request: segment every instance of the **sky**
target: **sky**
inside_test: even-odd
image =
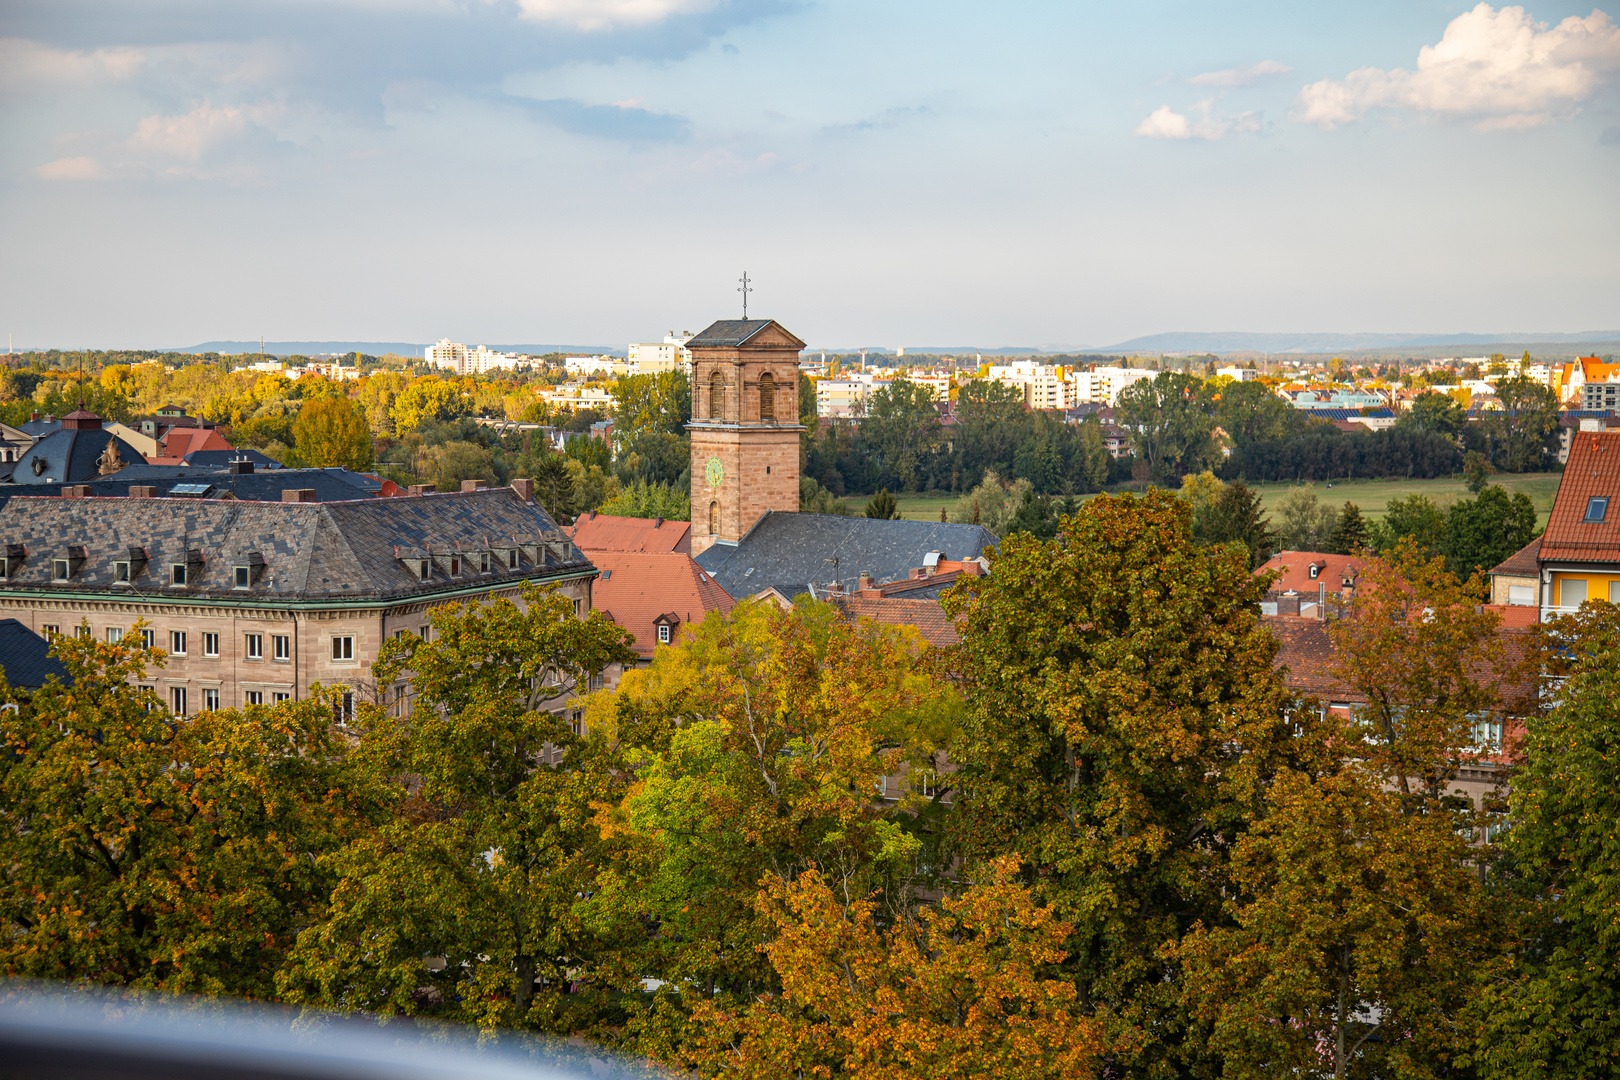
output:
[[[773,317],[812,345],[1095,347],[1164,331],[1569,333],[1620,328],[1620,8],[1538,2],[1525,7],[1363,0],[1358,3],[806,0],[0,0],[0,328],[20,347],[169,347],[216,339],[628,343],[740,315],[737,276],[751,276],[750,315]]]

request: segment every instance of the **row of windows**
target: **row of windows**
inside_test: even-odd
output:
[[[170,564],[170,585],[180,587],[198,584],[202,571],[201,564]],[[67,582],[74,576],[78,568],[75,564],[83,560],[60,558],[52,560],[52,580],[58,583]],[[128,561],[118,561],[113,564],[113,583],[119,585],[131,585],[133,577],[139,573],[144,564],[134,564]],[[251,588],[254,576],[254,568],[250,566],[235,566],[233,570],[233,588],[245,590]],[[16,569],[17,559],[0,560],[0,579],[7,577]]]
[[[355,659],[355,639],[351,634],[331,637],[331,658],[335,661],[351,661]],[[188,657],[192,636],[189,631],[168,631],[167,649],[170,656]],[[244,634],[245,660],[262,661],[265,657],[265,634]],[[291,658],[291,635],[270,635],[273,661],[288,662]],[[201,638],[201,657],[216,658],[221,655],[221,635],[216,632],[203,632],[197,636]],[[152,649],[158,648],[158,631],[144,628],[140,631],[142,647]],[[105,640],[111,644],[121,641],[125,632],[121,627],[106,627]],[[48,638],[61,634],[60,625],[44,624],[40,628],[43,636]],[[82,624],[76,630],[76,636],[89,637],[90,629]],[[427,636],[425,626],[422,635]]]
[[[168,694],[168,703],[171,712],[179,716],[190,715],[193,700],[188,687],[182,686],[170,686]],[[221,708],[221,691],[217,688],[203,688],[200,693],[200,711],[215,711]],[[266,705],[266,691],[248,690],[243,692],[242,706]],[[275,704],[291,700],[293,694],[283,691],[271,691],[268,703]],[[153,686],[143,686],[142,689],[155,690]],[[346,694],[344,699],[351,699],[352,695]]]

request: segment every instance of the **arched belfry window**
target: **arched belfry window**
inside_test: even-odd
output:
[[[713,419],[724,419],[724,376],[721,371],[716,370],[711,373],[709,395],[709,416]]]
[[[759,381],[760,405],[760,420],[775,420],[775,400],[776,396],[774,376],[768,371],[761,374]]]
[[[719,505],[717,501],[711,501],[709,508],[709,533],[712,535],[717,535],[719,531]]]

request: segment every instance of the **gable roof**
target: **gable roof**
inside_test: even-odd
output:
[[[676,551],[690,555],[690,521],[625,517],[589,512],[580,516],[569,531],[576,545],[585,550],[667,552]]]
[[[208,499],[12,498],[0,511],[0,543],[23,544],[29,553],[22,567],[0,586],[0,593],[134,596],[258,603],[390,600],[594,573],[592,563],[574,547],[540,506],[526,503],[508,488],[477,491],[322,503],[249,502]],[[486,573],[464,558],[458,578],[447,576],[449,555],[528,544],[515,569],[496,557]],[[85,560],[67,582],[52,581],[51,558],[70,544],[84,547]],[[202,552],[202,568],[190,585],[171,589],[166,576],[171,564],[191,563],[191,551]],[[130,585],[114,585],[114,562],[130,560],[130,549],[144,550],[148,561]],[[233,567],[251,562],[250,553],[262,555],[264,567],[247,590],[234,588]],[[426,581],[400,557],[422,557],[428,551],[443,558]]]
[[[924,566],[927,554],[939,551],[941,559],[960,560],[976,558],[999,542],[994,534],[979,525],[843,517],[799,512],[767,512],[736,545],[714,544],[696,559],[731,595],[751,595],[771,586],[790,598],[809,592],[825,599],[827,585],[836,584],[853,592],[863,571],[879,582],[906,578],[913,568]]]
[[[1329,594],[1342,592],[1344,579],[1350,570],[1360,571],[1362,562],[1354,556],[1314,552],[1282,551],[1273,556],[1255,570],[1255,574],[1270,571],[1283,571],[1270,588],[1279,592],[1291,590],[1303,594],[1316,594],[1320,585],[1324,585]],[[1310,571],[1313,566],[1318,568],[1318,575],[1312,579]]]
[[[1538,536],[1521,549],[1487,572],[1491,576],[1527,577],[1534,578],[1538,576],[1537,554],[1540,548],[1542,537]]]
[[[706,348],[738,348],[750,343],[763,344],[755,339],[765,336],[766,329],[773,327],[788,342],[772,342],[778,347],[793,347],[802,350],[806,344],[770,318],[747,320],[717,320],[686,343],[687,350]]]
[[[659,618],[671,614],[683,624],[701,622],[708,611],[729,612],[735,605],[735,599],[711,579],[688,554],[671,552],[596,550],[589,554],[601,575],[592,587],[592,608],[606,612],[618,626],[635,635],[635,648],[640,658],[651,658],[658,643],[656,628]]]
[[[1539,560],[1620,563],[1620,432],[1580,432],[1573,435],[1568,459],[1539,551]],[[1589,500],[1596,495],[1610,499],[1603,522],[1584,521]]]
[[[9,684],[15,689],[36,690],[44,686],[49,677],[54,675],[65,685],[71,685],[73,681],[66,667],[57,659],[49,655],[50,643],[14,618],[0,619],[0,668]]]
[[[957,643],[961,638],[955,623],[946,615],[937,599],[907,599],[858,595],[836,601],[844,612],[853,619],[869,618],[882,624],[914,626],[927,642],[937,647],[945,647]]]

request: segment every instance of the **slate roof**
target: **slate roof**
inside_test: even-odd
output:
[[[686,343],[686,349],[703,348],[734,348],[742,346],[770,326],[775,325],[802,349],[805,344],[770,318],[746,320],[717,320]]]
[[[12,498],[0,511],[0,544],[23,544],[29,554],[23,567],[0,586],[0,594],[16,590],[44,593],[156,596],[172,599],[202,598],[254,602],[388,600],[595,570],[540,506],[526,503],[508,488],[325,503],[273,503],[194,499]],[[130,549],[144,550],[148,561],[129,586],[114,585],[114,563],[131,559]],[[82,545],[84,559],[67,582],[52,581],[52,560],[66,556],[69,545]],[[496,553],[489,572],[478,571],[477,553],[527,544],[515,569]],[[190,550],[203,554],[192,585],[170,586],[172,565],[187,563]],[[261,554],[265,565],[248,589],[234,589],[234,566],[251,564],[250,553]],[[425,583],[415,563],[396,558],[396,551],[409,560],[429,554],[436,560]],[[460,576],[449,577],[449,559],[459,544]]]
[[[1542,538],[1538,536],[1514,554],[1487,572],[1492,576],[1526,577],[1535,578],[1539,575],[1537,557]]]
[[[285,489],[308,489],[316,491],[316,501],[327,502],[373,497],[381,494],[385,483],[375,477],[337,468],[315,469],[279,469],[262,473],[232,474],[223,469],[197,468],[188,466],[144,463],[130,466],[108,477],[83,483],[95,497],[126,497],[132,485],[155,486],[159,497],[221,499],[227,496],[242,500],[279,502]],[[0,485],[0,507],[11,497],[21,495],[58,496],[65,484],[24,486]],[[204,493],[174,492],[176,487],[194,484],[206,485]]]
[[[191,466],[205,468],[226,468],[231,461],[244,458],[253,462],[256,470],[274,471],[283,468],[281,463],[256,450],[248,448],[227,450],[194,450],[184,456],[184,464]]]
[[[708,611],[728,612],[736,605],[733,597],[712,581],[689,555],[683,553],[639,551],[633,552],[592,550],[588,556],[602,574],[592,587],[592,608],[608,613],[617,625],[635,635],[638,656],[650,660],[658,643],[656,623],[660,616],[673,615],[682,626],[702,621]],[[672,631],[672,641],[679,631]]]
[[[121,460],[126,463],[144,462],[145,458],[138,450],[112,433],[99,428],[80,429],[60,427],[41,439],[21,455],[12,472],[12,483],[31,486],[52,483],[77,483],[98,477],[99,461],[109,442],[115,443]],[[34,467],[35,460],[44,461],[42,471],[36,473]]]
[[[63,685],[71,685],[73,681],[66,667],[56,658],[48,655],[50,643],[15,619],[0,619],[0,667],[12,688],[32,691],[40,689],[53,674]]]
[[[569,531],[576,544],[584,550],[670,552],[675,550],[690,555],[690,521],[625,517],[588,512],[577,519]]]
[[[1574,435],[1567,462],[1539,552],[1540,561],[1620,562],[1620,432],[1579,432]],[[1594,496],[1608,497],[1610,501],[1603,522],[1584,521],[1589,501]]]
[[[735,545],[715,544],[696,558],[731,596],[751,595],[771,586],[791,598],[813,590],[818,598],[825,598],[827,584],[835,582],[851,592],[857,588],[861,571],[880,582],[906,578],[912,568],[923,566],[926,554],[937,551],[949,561],[975,558],[999,542],[994,534],[979,525],[858,518],[795,512],[769,512]]]

